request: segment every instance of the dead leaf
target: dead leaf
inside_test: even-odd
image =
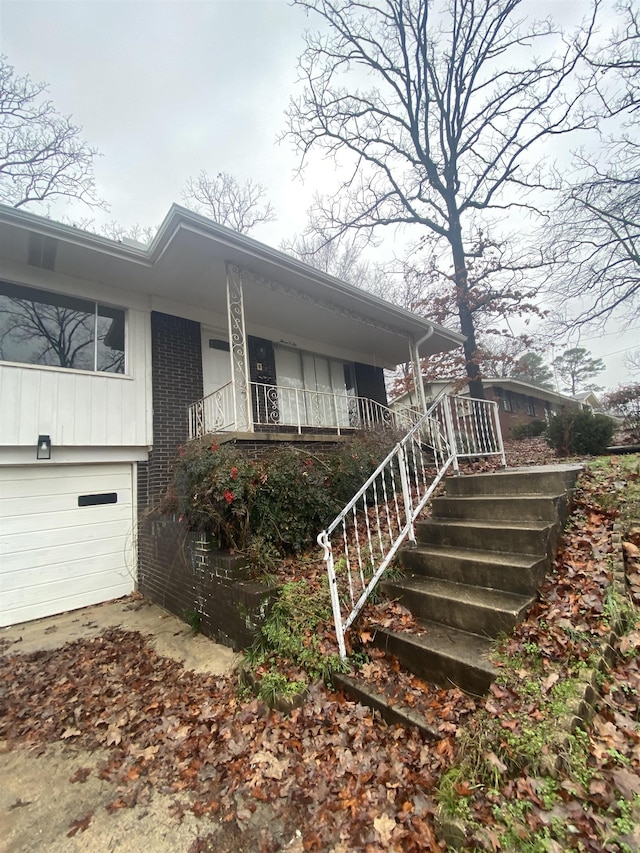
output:
[[[390,841],[391,835],[396,826],[396,820],[385,814],[375,817],[373,824],[383,846],[387,847]]]
[[[70,777],[69,781],[72,783],[77,782],[84,783],[87,779],[91,773],[91,769],[87,767],[79,767],[74,774]]]
[[[72,737],[76,737],[81,735],[81,731],[76,728],[67,728],[60,737],[63,739],[67,739]]]
[[[67,834],[67,837],[74,837],[78,831],[84,832],[86,831],[91,821],[94,812],[90,812],[82,818],[76,820],[71,823],[70,828]]]
[[[106,735],[106,744],[118,746],[122,740],[122,735],[119,728],[115,725],[111,724],[108,728]]]
[[[623,796],[627,800],[632,800],[634,794],[640,795],[640,776],[626,768],[617,768],[611,771],[612,780],[616,788]]]

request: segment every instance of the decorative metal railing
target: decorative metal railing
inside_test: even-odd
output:
[[[331,524],[318,537],[318,543],[323,549],[329,580],[336,633],[341,657],[346,658],[345,635],[402,545],[407,539],[415,544],[414,524],[448,469],[459,471],[459,458],[499,456],[504,467],[506,464],[496,402],[441,395],[395,447]]]
[[[389,427],[406,431],[420,418],[420,414],[407,407],[400,407],[395,411],[371,399],[351,395],[314,391],[262,383],[250,382],[250,395],[254,427],[293,428],[300,433],[307,429],[333,429],[339,434],[346,430]],[[233,386],[231,382],[189,406],[189,439],[225,431],[238,431],[234,411]]]

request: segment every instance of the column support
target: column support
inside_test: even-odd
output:
[[[420,366],[419,349],[419,343],[412,338],[409,340],[410,348],[410,355],[413,368],[414,384],[417,402],[423,414],[427,412],[427,406]]]
[[[234,410],[235,432],[254,432],[251,399],[250,376],[245,325],[242,273],[239,267],[226,263],[227,299],[233,406]]]

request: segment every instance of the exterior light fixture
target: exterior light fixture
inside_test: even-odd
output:
[[[51,460],[51,439],[49,435],[39,435],[38,438],[36,459],[41,460]]]

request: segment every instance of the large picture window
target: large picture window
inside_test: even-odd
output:
[[[74,297],[40,290],[0,281],[0,359],[7,361],[113,373],[125,373],[125,310]]]

